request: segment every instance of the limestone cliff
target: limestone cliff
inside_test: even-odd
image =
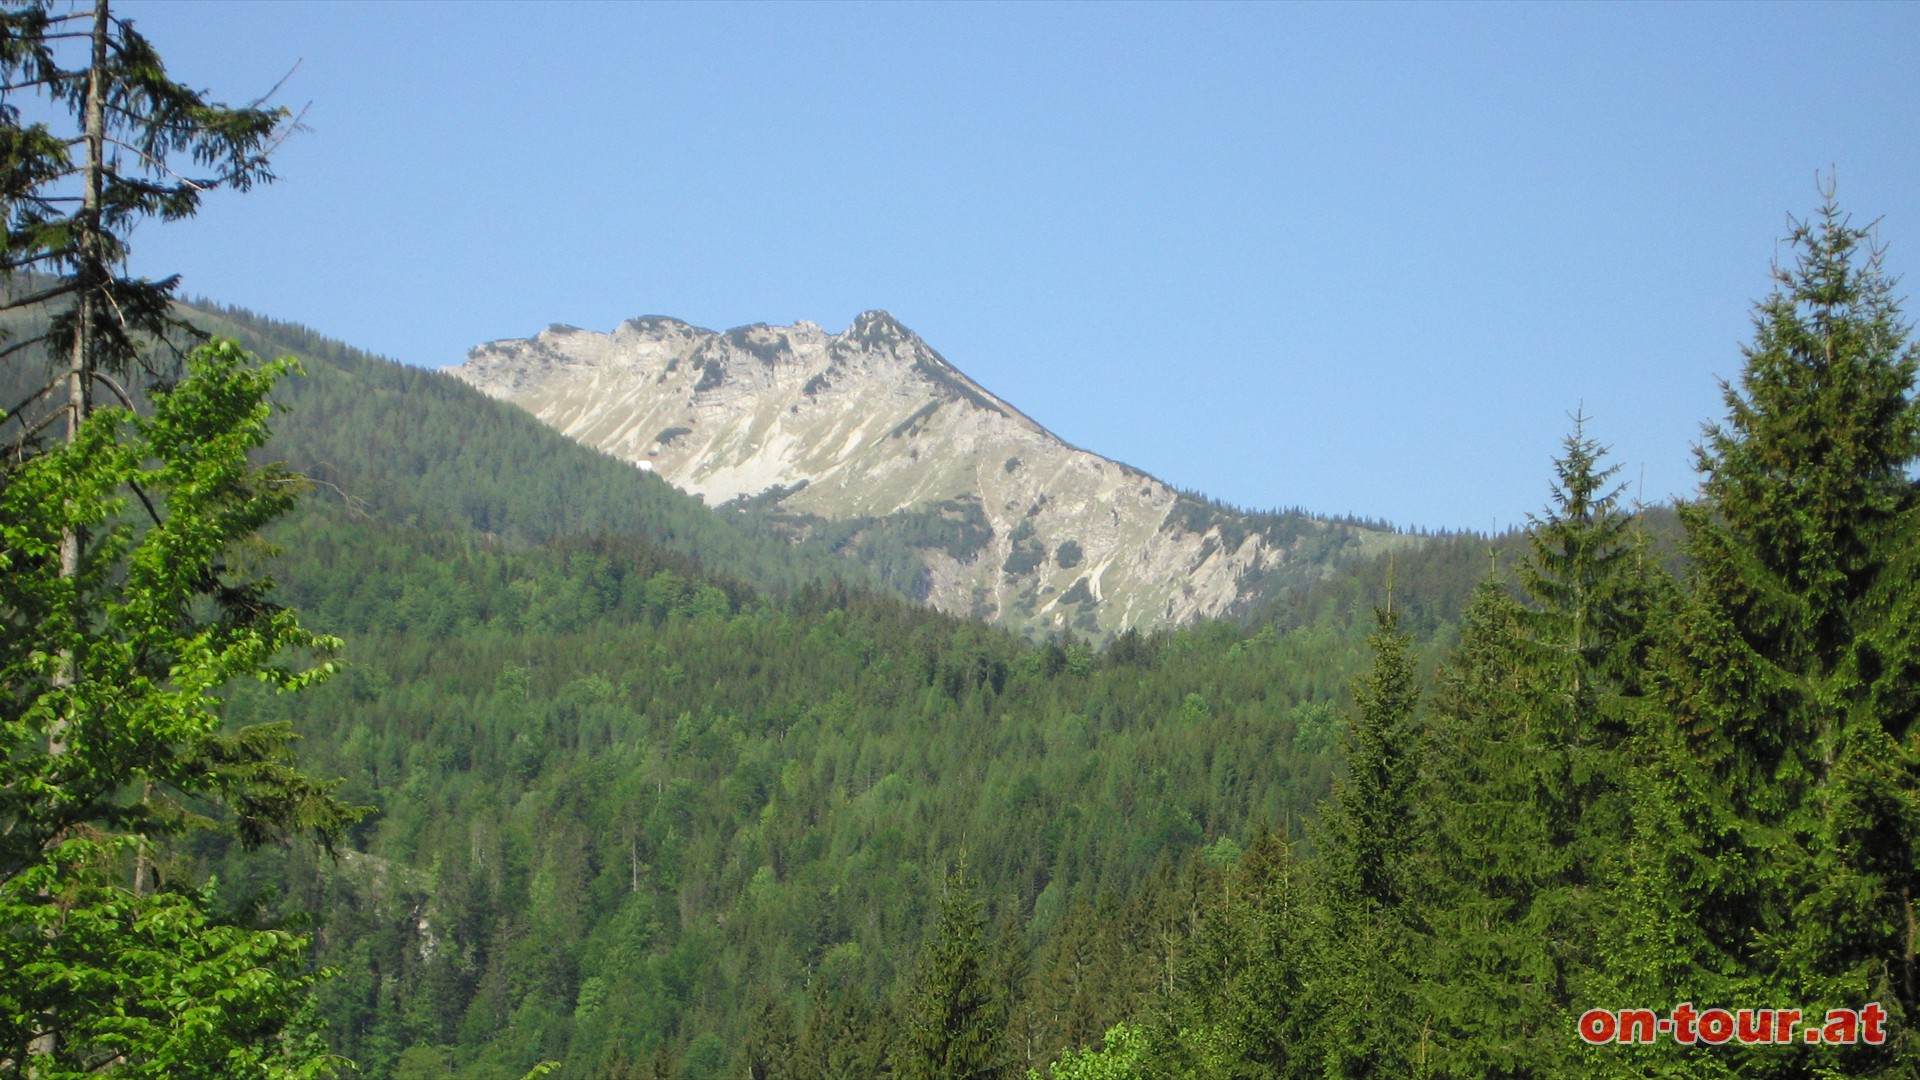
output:
[[[1242,515],[1182,494],[1138,470],[1070,445],[974,382],[885,312],[867,312],[839,335],[804,321],[789,327],[755,325],[718,333],[660,316],[631,320],[607,335],[557,325],[531,339],[498,341],[477,347],[452,373],[494,397],[520,405],[551,426],[719,505],[734,502],[798,531],[836,522],[847,551],[872,551],[876,540],[912,549],[919,569],[910,591],[943,610],[1040,632],[1066,627],[1099,636],[1229,614],[1267,590],[1297,582],[1400,539],[1389,534],[1297,514]]]

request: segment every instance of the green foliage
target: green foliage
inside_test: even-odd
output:
[[[1317,1018],[1308,982],[1310,973],[1329,970],[1316,956],[1314,913],[1299,877],[1291,846],[1279,834],[1264,829],[1232,867],[1218,877],[1201,923],[1179,959],[1179,984],[1169,1003],[1167,1018],[1149,1040],[1134,1032],[1118,1049],[1108,1043],[1114,1066],[1130,1065],[1141,1075],[1215,1077],[1308,1075],[1318,1072],[1313,1033]],[[1157,1066],[1151,1073],[1142,1068],[1149,1060]]]
[[[1426,965],[1422,856],[1432,825],[1418,791],[1424,733],[1414,713],[1418,698],[1408,640],[1390,610],[1376,611],[1377,630],[1369,637],[1373,666],[1353,687],[1357,710],[1345,747],[1346,772],[1322,812],[1316,837],[1324,853],[1318,883],[1321,899],[1318,958],[1310,995],[1318,1014],[1318,1053],[1328,1076],[1415,1075],[1427,1052],[1427,1014],[1415,991]]]
[[[1413,894],[1408,872],[1422,824],[1408,806],[1420,767],[1421,735],[1413,713],[1418,698],[1407,636],[1398,630],[1396,616],[1384,609],[1376,612],[1377,631],[1367,639],[1374,656],[1372,669],[1353,688],[1358,713],[1349,730],[1345,751],[1346,771],[1323,815],[1331,884],[1339,903],[1351,903],[1365,910],[1396,907]]]
[[[1913,554],[1920,545],[1920,497],[1911,473],[1920,452],[1920,411],[1913,394],[1917,358],[1869,233],[1852,225],[1830,198],[1817,216],[1792,231],[1798,261],[1777,271],[1778,290],[1756,310],[1755,335],[1738,388],[1726,387],[1727,421],[1709,429],[1698,456],[1704,479],[1701,503],[1685,511],[1690,586],[1660,662],[1662,716],[1646,730],[1644,755],[1652,765],[1629,897],[1652,926],[1643,949],[1623,957],[1624,974],[1648,989],[1737,997],[1789,988],[1812,1007],[1882,999],[1895,1017],[1911,1017],[1920,1003],[1916,990],[1913,898],[1919,885],[1920,787],[1913,721],[1920,702],[1920,633],[1916,633]],[[1796,1051],[1770,1060],[1772,1075],[1804,1075],[1837,1057],[1851,1075],[1903,1075],[1912,1069],[1917,1043],[1908,1035],[1883,1048]]]
[[[1008,574],[1016,576],[1029,574],[1041,565],[1046,559],[1046,550],[1043,544],[1035,539],[1013,544],[1007,559],[1003,562],[1002,570]]]
[[[1607,487],[1619,466],[1601,467],[1606,450],[1584,434],[1585,416],[1576,416],[1574,432],[1565,441],[1563,455],[1555,461],[1554,501],[1545,518],[1530,518],[1528,558],[1520,565],[1520,582],[1534,609],[1524,619],[1542,663],[1559,669],[1576,713],[1593,709],[1595,697],[1609,687],[1636,680],[1641,655],[1635,654],[1647,606],[1643,576],[1635,571],[1645,566],[1644,549],[1633,531],[1632,520],[1620,510],[1621,487]],[[1590,732],[1569,732],[1572,742],[1586,742]],[[1575,722],[1594,723],[1592,716],[1579,716]]]
[[[1321,818],[1307,896],[1287,935],[1263,940],[1240,882],[1259,845],[1199,904],[1174,950],[1183,977],[1134,1015],[1145,1052],[1115,1071],[1151,1076],[1436,1075],[1906,1076],[1913,1072],[1916,1041],[1896,1021],[1886,1046],[1689,1047],[1668,1036],[1650,1046],[1582,1045],[1573,1024],[1582,1009],[1794,1001],[1811,1015],[1879,1000],[1894,1018],[1913,1015],[1914,870],[1920,822],[1912,725],[1920,651],[1915,599],[1920,415],[1913,392],[1917,358],[1864,235],[1831,206],[1794,233],[1801,258],[1761,310],[1746,373],[1702,451],[1703,500],[1682,510],[1686,576],[1671,580],[1657,530],[1622,514],[1600,449],[1578,426],[1567,442],[1549,510],[1506,546],[1518,556],[1517,588],[1484,573],[1467,603],[1458,592],[1470,545],[1439,543],[1409,558],[1430,611],[1465,604],[1459,640],[1439,678],[1431,719],[1419,720],[1404,640],[1386,625],[1374,636],[1375,670],[1354,689],[1359,711],[1347,742],[1348,773]],[[1295,709],[1296,751],[1323,738],[1322,708],[1310,702]],[[1311,595],[1291,609],[1323,627],[1341,622]],[[1365,568],[1323,590],[1327,599],[1355,594]],[[1064,1057],[1073,1068],[1111,1065],[1105,1052]]]
[[[127,276],[128,237],[142,219],[178,220],[194,215],[204,194],[224,186],[239,190],[274,179],[264,153],[291,120],[284,108],[227,108],[168,76],[157,52],[127,21],[113,19],[104,1],[91,9],[56,15],[49,4],[33,3],[0,12],[0,78],[12,91],[27,90],[69,117],[64,129],[37,118],[25,124],[19,105],[0,101],[0,204],[5,206],[5,240],[0,281],[25,268],[39,275],[28,289],[9,292],[0,310],[40,309],[45,316],[32,335],[11,345],[16,350],[42,343],[54,357],[80,356],[72,365],[83,383],[136,370],[149,362],[152,339],[165,340],[181,328],[168,309],[178,279],[150,280]],[[81,384],[70,392],[89,396],[96,388]]]
[[[134,854],[135,841],[125,837],[106,842],[66,839],[0,887],[0,997],[0,1075],[67,1080],[97,1076],[108,1066],[115,1077],[291,1080],[335,1075],[343,1062],[329,1054],[313,1028],[310,992],[318,979],[303,963],[307,938],[286,931],[231,924],[216,919],[211,889],[142,894],[124,887],[113,868]],[[44,1030],[58,1033],[58,1052],[43,1055],[29,1050],[31,1038]]]
[[[1056,548],[1055,555],[1056,564],[1063,569],[1070,569],[1080,564],[1083,560],[1084,556],[1082,548],[1075,540],[1070,539],[1063,542]]]
[[[1148,1033],[1132,1024],[1121,1023],[1107,1030],[1100,1049],[1068,1050],[1044,1075],[1038,1070],[1028,1070],[1030,1080],[1101,1080],[1143,1080],[1150,1075],[1152,1046]]]
[[[1919,813],[1912,719],[1920,702],[1917,357],[1864,236],[1831,207],[1795,235],[1803,257],[1761,311],[1746,373],[1702,450],[1703,501],[1680,511],[1688,573],[1671,581],[1663,513],[1625,514],[1602,448],[1575,421],[1545,513],[1503,539],[1457,538],[1337,573],[1272,606],[1259,633],[1223,625],[1031,644],[849,584],[830,549],[854,552],[896,588],[924,595],[924,552],[971,560],[992,540],[980,505],[962,499],[898,521],[830,524],[780,514],[777,495],[720,518],[445,381],[375,362],[309,336],[317,378],[295,394],[285,447],[350,498],[284,521],[279,590],[226,571],[263,554],[239,543],[288,508],[289,475],[257,465],[270,377],[217,349],[145,419],[104,411],[70,448],[28,457],[0,486],[8,702],[0,879],[0,1060],[27,1062],[39,1022],[59,1022],[63,1039],[39,1074],[73,1075],[120,1055],[123,1075],[326,1075],[315,1025],[373,1075],[1119,1077],[1911,1074]],[[1580,1046],[1571,1021],[1585,1005],[1782,1002],[1813,1008],[1884,1000],[1896,1018],[1891,1046],[1727,1051]],[[1255,530],[1298,553],[1354,547],[1351,523],[1242,518],[1189,498],[1175,523],[1233,547]],[[314,692],[330,648],[274,604],[292,600],[356,635],[355,665]],[[293,733],[377,815],[362,822],[289,764]],[[342,973],[322,982],[272,913],[318,911],[312,958]],[[336,862],[264,841],[298,829],[351,841]],[[1026,524],[1010,537],[1009,573],[1036,571],[1046,554]],[[1430,647],[1452,644],[1423,714],[1424,659],[1397,613]],[[58,573],[56,547],[78,530],[91,537],[82,574]],[[215,318],[263,337],[305,333],[229,312]],[[986,880],[928,870],[971,850]],[[1371,650],[1346,723],[1333,702]],[[861,334],[905,344],[891,320],[863,316]],[[1359,611],[1391,595],[1362,648]],[[1346,771],[1327,798],[1336,746]],[[188,843],[156,863],[162,836]]]
[[[235,691],[230,714],[245,721],[294,720],[323,770],[348,776],[353,801],[381,804],[384,816],[355,830],[355,843],[379,859],[327,868],[295,853],[260,868],[205,836],[198,846],[236,897],[270,886],[285,891],[284,909],[320,909],[326,961],[346,971],[319,991],[338,1046],[376,1074],[405,1047],[454,1046],[462,1074],[514,1076],[565,1047],[570,1071],[598,1077],[619,1057],[678,1061],[692,1037],[712,1029],[736,1045],[742,998],[763,982],[794,992],[837,946],[865,943],[863,963],[847,971],[869,1016],[885,1013],[921,934],[916,915],[852,933],[850,918],[806,923],[843,901],[854,910],[925,910],[914,849],[954,844],[959,829],[994,835],[995,887],[1029,904],[1051,876],[1083,889],[1127,888],[1161,853],[1249,814],[1298,819],[1324,788],[1325,766],[1283,772],[1261,717],[1284,718],[1295,680],[1329,696],[1353,663],[1348,643],[1302,639],[1226,661],[1237,635],[1201,642],[1159,641],[1119,668],[1078,641],[1058,644],[1059,665],[1044,677],[1021,644],[831,583],[774,597],[701,568],[686,549],[749,572],[775,564],[727,555],[739,538],[710,515],[641,519],[664,543],[517,530],[506,536],[478,534],[405,469],[417,459],[493,472],[510,511],[546,496],[485,453],[513,453],[514,428],[436,451],[445,430],[487,433],[491,404],[471,393],[439,397],[427,380],[418,408],[441,414],[403,457],[374,455],[301,420],[311,404],[351,432],[399,431],[404,395],[382,380],[397,367],[374,362],[366,421],[353,420],[355,381],[336,380],[327,395],[300,398],[275,427],[300,429],[295,460],[332,462],[367,501],[349,507],[323,496],[275,531],[287,547],[278,596],[349,634],[354,664],[311,704]],[[608,892],[568,919],[588,940],[554,929],[539,947],[489,948],[525,930],[525,920],[495,921],[534,893],[548,836],[539,815],[569,812],[525,795],[572,783],[603,793],[587,819],[603,830],[617,806],[662,780],[687,815],[654,819],[674,833],[640,843],[642,867],[676,849],[720,867],[736,843],[774,843],[744,874],[640,874],[646,906],[608,906]],[[1173,788],[1211,793],[1162,812],[1149,842],[1085,824],[1099,809],[1043,829],[1058,807],[1137,795],[1124,778],[1138,755],[1173,756],[1149,798],[1160,803]],[[479,806],[530,862],[523,892],[495,888],[501,852],[462,841]],[[765,976],[687,968],[738,947],[748,926],[775,947]],[[955,761],[1039,745],[1058,748],[1046,766],[984,773],[957,784]],[[582,966],[610,919],[637,971],[624,983]],[[1176,715],[1186,693],[1208,684],[1216,720],[1170,743],[1157,722]],[[1134,685],[1176,644],[1192,666],[1190,686]],[[678,910],[684,901],[733,928],[690,949]],[[632,882],[632,848],[587,851],[593,873]],[[773,790],[779,779],[778,830],[735,808],[745,792]],[[589,1020],[573,1020],[581,982],[600,977],[609,994]],[[413,907],[421,906],[444,950],[423,963]],[[778,869],[764,908],[742,904],[761,865]],[[1035,817],[1007,820],[983,791],[1016,793]],[[622,789],[607,780],[674,745],[680,749]],[[607,486],[613,506],[568,500],[578,514],[628,512],[624,487]],[[590,773],[578,768],[622,739],[642,749]],[[1094,739],[1127,752],[1081,774]],[[1216,754],[1275,763],[1251,774],[1209,761]],[[879,780],[890,801],[835,807]],[[530,457],[569,465],[566,442]],[[554,471],[552,481],[577,486],[599,474]],[[798,920],[760,918],[786,906],[809,914]],[[737,760],[728,730],[748,733]],[[317,369],[302,391],[340,372]],[[529,963],[552,976],[528,981]]]
[[[1556,466],[1553,502],[1526,532],[1530,552],[1519,568],[1521,602],[1488,579],[1475,594],[1436,698],[1432,802],[1438,810],[1435,851],[1442,891],[1433,917],[1437,958],[1433,989],[1442,1067],[1458,1075],[1511,1075],[1533,1068],[1571,1068],[1572,1002],[1589,999],[1600,960],[1590,928],[1605,922],[1602,888],[1630,831],[1625,736],[1640,707],[1651,615],[1665,579],[1646,557],[1646,544],[1618,505],[1619,489],[1608,490],[1603,448],[1585,436],[1581,417]]]
[[[1328,754],[1341,746],[1346,726],[1345,720],[1329,702],[1309,702],[1295,709],[1292,718],[1294,731],[1292,746],[1295,753],[1304,756]]]
[[[1004,1040],[1005,1002],[994,995],[984,972],[986,953],[977,881],[962,867],[947,875],[935,925],[921,959],[920,970],[908,1004],[909,1026],[904,1050],[897,1063],[899,1074],[907,1080],[989,1080],[1006,1074]]]
[[[785,547],[799,540],[812,548],[837,552],[859,567],[873,571],[873,581],[914,601],[924,601],[932,592],[924,553],[938,551],[959,562],[970,562],[989,546],[995,534],[976,497],[962,496],[935,505],[889,515],[834,520],[780,511],[749,500],[724,507],[730,521],[744,532],[765,542],[780,537]]]
[[[155,398],[152,417],[104,409],[88,419],[75,442],[49,451],[8,474],[0,494],[0,563],[7,571],[0,604],[7,615],[0,647],[7,706],[5,811],[13,823],[0,850],[0,873],[24,865],[60,835],[83,823],[175,830],[186,822],[123,790],[136,777],[188,799],[215,795],[234,802],[245,835],[257,843],[278,823],[294,821],[327,838],[344,822],[321,791],[274,767],[291,733],[280,727],[221,734],[217,691],[234,678],[251,677],[285,691],[311,686],[335,670],[330,661],[293,669],[275,659],[291,650],[331,649],[339,642],[305,632],[291,611],[267,601],[268,581],[229,582],[220,575],[236,548],[293,505],[295,479],[280,470],[251,468],[246,454],[267,441],[265,393],[292,362],[254,367],[234,345],[223,343],[194,353],[186,380]],[[62,536],[78,528],[93,534],[76,576],[62,574],[57,556]],[[126,514],[129,491],[151,518],[145,522]]]
[[[702,375],[694,387],[696,393],[703,393],[719,388],[725,382],[725,370],[717,358],[708,357],[701,364]]]
[[[1090,604],[1094,601],[1087,577],[1083,576],[1076,580],[1061,596],[1060,601],[1061,605]]]
[[[348,636],[350,667],[310,696],[235,693],[229,708],[240,721],[289,720],[307,739],[303,754],[381,814],[354,831],[356,854],[334,868],[294,851],[260,870],[213,842],[200,848],[234,890],[279,883],[290,907],[318,911],[319,961],[343,970],[320,994],[336,1049],[378,1074],[410,1046],[452,1046],[460,1075],[518,1075],[543,1056],[565,1061],[564,1075],[600,1076],[662,1048],[675,1061],[706,1031],[741,1049],[768,997],[786,1002],[796,1059],[852,1066],[892,1057],[895,1008],[939,888],[926,852],[975,851],[990,903],[1027,924],[1034,969],[1018,997],[1055,1006],[1028,1009],[1023,1069],[1122,1020],[1162,961],[1117,959],[1162,941],[1146,918],[1095,904],[1141,892],[1162,860],[1178,861],[1258,820],[1299,823],[1327,789],[1331,760],[1291,754],[1295,707],[1333,698],[1361,659],[1361,644],[1338,634],[1248,635],[1228,627],[1118,640],[1103,654],[1071,640],[1035,646],[870,593],[806,589],[782,599],[715,576],[652,546],[600,537],[514,551],[466,535],[396,527],[314,504],[289,523],[280,594]],[[749,1071],[751,1061],[730,1057],[728,1076]],[[1205,704],[1182,721],[1190,694]]]
[[[872,581],[870,574],[814,545],[750,536],[656,476],[581,446],[514,407],[494,401],[455,379],[366,354],[302,327],[199,301],[187,318],[204,329],[230,335],[260,355],[298,355],[308,377],[282,385],[277,397],[288,409],[277,423],[274,454],[317,483],[315,498],[392,526],[476,537],[511,549],[604,534],[636,538],[689,564],[727,568],[726,573],[756,587],[788,590]]]
[[[1002,567],[1007,574],[1017,576],[1030,573],[1046,560],[1046,550],[1043,542],[1036,538],[1032,519],[1022,519],[1008,536],[1009,554]]]
[[[0,485],[0,685],[5,687],[0,764],[0,950],[0,1059],[43,1076],[87,1072],[109,1058],[124,1058],[126,1075],[327,1076],[335,1067],[311,1039],[289,1035],[305,1006],[304,939],[276,930],[230,925],[211,915],[206,893],[164,879],[153,893],[153,842],[224,815],[235,838],[248,847],[297,830],[330,844],[358,815],[290,765],[291,729],[279,723],[225,729],[219,692],[240,678],[283,692],[314,686],[336,670],[330,661],[286,662],[339,644],[304,630],[291,612],[269,601],[270,581],[235,579],[227,568],[294,499],[295,479],[275,468],[252,468],[246,456],[267,441],[267,392],[292,362],[256,366],[231,343],[219,343],[189,356],[186,379],[153,398],[152,416],[100,409],[81,425],[77,438],[22,463]],[[89,536],[76,573],[63,572],[59,552],[64,536]],[[132,890],[120,881],[127,858],[136,863]]]

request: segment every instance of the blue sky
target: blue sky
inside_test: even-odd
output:
[[[744,5],[122,2],[179,77],[232,102],[257,96],[299,62],[281,95],[312,128],[283,146],[275,186],[212,199],[196,221],[141,229],[135,267],[184,274],[185,290],[301,322],[362,347],[427,367],[458,362],[472,345],[565,322],[601,331],[637,314],[667,314],[714,328],[809,319],[837,331],[867,308],[887,308],[975,379],[1072,442],[1239,505],[1352,512],[1435,529],[1504,527],[1545,502],[1551,459],[1578,405],[1649,500],[1689,491],[1700,423],[1722,413],[1715,377],[1733,377],[1787,217],[1817,205],[1816,171],[1837,169],[1842,203],[1880,226],[1894,273],[1920,263],[1920,5]]]

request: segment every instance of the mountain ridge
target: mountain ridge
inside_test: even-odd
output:
[[[665,315],[628,319],[606,334],[556,324],[530,338],[497,340],[474,347],[463,364],[442,369],[489,395],[520,406],[565,435],[651,472],[715,505],[735,505],[796,536],[826,534],[860,523],[844,548],[893,534],[917,552],[919,575],[910,591],[940,609],[1039,633],[1070,629],[1099,636],[1245,613],[1274,590],[1316,578],[1338,564],[1408,541],[1408,537],[1299,513],[1246,514],[1196,500],[1133,466],[1072,445],[970,377],[892,315],[877,309],[862,313],[839,335],[804,319],[786,327],[757,323],[716,332]]]

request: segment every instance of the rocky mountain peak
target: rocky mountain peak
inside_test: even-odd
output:
[[[918,338],[887,311],[875,309],[866,311],[856,317],[843,337],[856,342],[876,344],[883,342],[896,343]]]
[[[491,395],[521,405],[568,436],[654,472],[714,505],[748,501],[784,529],[836,536],[841,548],[911,576],[895,583],[939,608],[1040,632],[1066,627],[1094,635],[1228,614],[1278,582],[1297,580],[1392,541],[1390,537],[1297,515],[1248,517],[1192,500],[1133,468],[1072,447],[973,381],[889,313],[865,311],[840,335],[805,321],[788,326],[754,324],[717,332],[656,315],[627,321],[609,335],[556,326],[530,339],[491,342],[475,349],[452,373]]]

